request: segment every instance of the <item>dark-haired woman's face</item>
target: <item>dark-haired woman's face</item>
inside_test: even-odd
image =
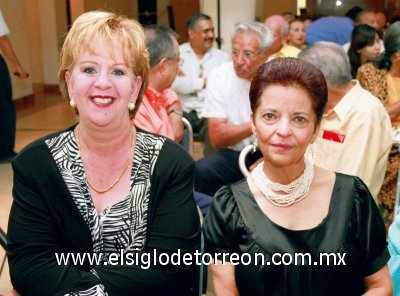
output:
[[[260,103],[253,116],[253,129],[256,133],[260,149],[264,156],[265,163],[273,166],[288,167],[295,165],[303,164],[303,157],[309,144],[315,140],[318,132],[318,127],[316,124],[316,114],[312,107],[312,101],[308,93],[303,89],[299,87],[293,86],[271,85],[266,88],[260,98]]]
[[[362,48],[357,50],[357,51],[360,55],[361,59],[361,64],[365,63],[367,60],[378,56],[380,53],[381,47],[381,43],[378,34],[376,34],[373,43]]]

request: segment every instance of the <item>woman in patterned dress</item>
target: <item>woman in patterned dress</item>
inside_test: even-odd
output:
[[[166,262],[166,257],[178,253],[184,255],[197,251],[200,233],[199,220],[193,196],[193,177],[194,163],[190,156],[178,145],[163,137],[147,133],[132,126],[130,120],[139,106],[148,78],[148,57],[142,27],[135,21],[109,12],[88,12],[77,18],[66,38],[61,52],[59,73],[60,87],[63,96],[79,115],[79,124],[38,140],[24,148],[13,161],[14,176],[13,203],[9,223],[9,257],[11,281],[17,292],[23,295],[145,295],[192,295],[197,281],[197,271],[194,266],[179,264],[162,264],[156,261],[161,253],[165,253],[162,263]],[[58,261],[62,256],[76,256],[85,256],[81,262],[74,262],[71,257],[65,262]],[[98,260],[91,263],[89,256]]]
[[[395,131],[400,125],[400,22],[396,22],[389,27],[383,38],[385,50],[383,55],[373,62],[367,63],[360,67],[357,73],[357,78],[362,86],[376,96],[385,105],[391,119]],[[390,152],[384,182],[378,196],[379,206],[381,210],[387,229],[393,220],[393,212],[396,193],[399,164],[399,143],[395,142]]]

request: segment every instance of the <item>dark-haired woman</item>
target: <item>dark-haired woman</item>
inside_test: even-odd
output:
[[[348,52],[349,59],[351,66],[351,73],[353,78],[355,78],[359,67],[366,62],[372,58],[379,56],[381,48],[381,44],[378,32],[376,29],[366,24],[362,24],[355,27],[352,32],[352,37],[350,46]]]
[[[398,150],[400,130],[400,37],[400,21],[391,25],[386,32],[383,38],[385,49],[384,54],[372,62],[367,63],[360,68],[357,73],[357,78],[362,86],[380,99],[385,106],[392,122],[393,130],[393,134],[395,142],[390,153],[384,182],[380,191],[378,198],[379,204],[387,229],[393,220],[393,212],[396,193],[400,154]]]
[[[253,78],[250,90],[250,100],[252,112],[252,126],[264,159],[252,172],[250,177],[232,185],[221,188],[216,194],[206,216],[205,235],[208,251],[219,256],[212,267],[213,281],[216,295],[362,295],[391,295],[391,280],[386,264],[390,256],[386,248],[385,229],[377,207],[367,187],[359,178],[332,172],[315,166],[304,155],[308,145],[316,139],[327,99],[327,86],[323,74],[311,64],[303,60],[292,58],[281,58],[262,65]]]

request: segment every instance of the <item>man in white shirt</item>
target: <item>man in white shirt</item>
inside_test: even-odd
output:
[[[180,57],[181,59],[179,72],[172,86],[173,90],[178,93],[184,113],[184,117],[188,119],[192,126],[194,133],[201,134],[202,138],[206,132],[206,119],[201,117],[201,114],[205,96],[207,80],[208,75],[213,68],[226,62],[229,60],[229,56],[220,50],[213,47],[215,36],[213,22],[209,16],[201,13],[197,13],[188,18],[186,25],[189,42],[180,45]],[[207,136],[204,138],[206,147],[205,154],[209,153]]]
[[[196,162],[195,179],[195,190],[212,196],[222,186],[239,180],[243,177],[239,169],[238,160],[240,151],[251,142],[252,133],[250,119],[251,112],[249,98],[250,81],[258,68],[269,58],[273,35],[272,31],[261,23],[253,22],[243,22],[234,26],[232,37],[232,61],[215,68],[210,74],[207,81],[207,94],[203,109],[202,116],[208,119],[208,123],[210,142],[212,146],[220,148],[217,153],[204,158]]]

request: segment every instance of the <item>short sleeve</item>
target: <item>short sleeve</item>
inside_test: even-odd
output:
[[[9,30],[5,22],[1,9],[0,10],[0,37],[4,36],[9,34]]]
[[[378,271],[383,267],[384,267],[390,258],[390,255],[387,249],[386,236],[386,230],[378,208],[374,200],[367,187],[360,178],[356,177],[355,180],[355,196],[352,214],[350,221],[351,225],[350,229],[356,232],[356,237],[358,241],[362,255],[364,265],[362,269],[364,272],[363,276],[368,276]]]
[[[170,88],[166,89],[162,92],[162,93],[166,99],[165,105],[166,103],[166,109],[167,109],[176,102],[179,101],[179,98],[176,92]]]
[[[204,225],[204,229],[205,245],[207,252],[212,253],[218,252],[225,253],[232,253],[237,252],[238,244],[237,236],[235,235],[240,215],[239,211],[230,186],[224,186],[214,196],[213,201],[209,209],[208,209]]]
[[[211,71],[207,80],[206,93],[201,116],[205,118],[227,118],[227,107],[224,100],[225,96],[225,91],[224,93],[226,87],[225,83],[227,79],[224,75],[225,64],[215,68]]]

